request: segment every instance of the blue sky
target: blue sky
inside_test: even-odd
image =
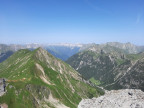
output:
[[[0,0],[0,43],[16,43],[20,44],[27,43],[101,43],[117,41],[120,42],[130,42],[139,45],[144,45],[144,0]]]

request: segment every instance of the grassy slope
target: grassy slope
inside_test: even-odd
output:
[[[74,94],[66,81],[65,75],[59,73],[47,67],[46,64],[39,61],[35,59],[34,54],[36,50],[32,52],[28,50],[20,50],[12,56],[7,60],[0,64],[0,76],[1,78],[5,78],[7,79],[9,84],[7,87],[7,93],[1,97],[0,98],[0,103],[7,103],[10,108],[30,108],[37,107],[37,104],[35,98],[30,90],[28,90],[27,86],[30,85],[36,86],[40,87],[44,86],[45,87],[52,92],[52,94],[55,98],[59,100],[67,106],[71,107],[72,108],[76,108],[81,99],[84,98],[96,96],[97,96],[104,93],[103,92],[92,87],[80,81],[76,80],[70,76],[67,75],[68,78],[72,85],[75,90]],[[39,77],[39,70],[36,69],[35,63],[39,63],[43,68],[47,77],[54,85],[49,85],[43,82]],[[52,107],[51,103],[45,103],[50,107]],[[38,88],[34,88],[38,90],[40,89]],[[39,97],[42,95],[38,95]]]

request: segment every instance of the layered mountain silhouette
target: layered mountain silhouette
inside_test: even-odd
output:
[[[10,52],[15,52],[19,50],[20,49],[26,49],[33,50],[39,47],[41,47],[46,50],[54,56],[64,61],[65,61],[70,57],[77,53],[86,49],[93,46],[94,45],[99,47],[96,48],[107,46],[107,45],[112,46],[116,48],[121,49],[126,53],[132,54],[136,54],[144,51],[144,46],[137,46],[130,43],[125,43],[113,42],[109,42],[105,44],[49,44],[45,45],[37,44],[28,44],[22,45],[12,44],[10,45],[0,44],[0,62],[4,61],[5,60],[10,56],[13,55],[8,52],[12,51]],[[3,56],[4,55],[6,56]]]
[[[70,57],[78,52],[79,52],[80,48],[84,45],[79,44],[81,45],[77,44],[76,45],[74,44],[75,45],[71,44],[58,44],[54,45],[56,44],[49,45],[33,44],[19,45],[15,44],[9,45],[4,44],[0,44],[0,63],[7,59],[7,58],[13,54],[14,53],[9,53],[11,52],[15,52],[21,49],[25,49],[34,50],[39,47],[41,47],[46,50],[50,53],[57,58],[58,58],[64,61],[68,59]]]

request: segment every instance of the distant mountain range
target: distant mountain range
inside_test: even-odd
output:
[[[88,48],[93,46],[94,45],[99,47],[97,48],[102,47],[107,45],[111,46],[121,49],[126,53],[137,54],[135,53],[143,52],[144,50],[144,46],[137,46],[130,43],[124,43],[112,42],[108,42],[110,43],[102,44],[49,44],[45,45],[39,44],[28,44],[22,45],[12,44],[10,45],[0,44],[0,62],[4,61],[6,58],[13,54],[12,52],[18,51],[20,49],[28,49],[33,50],[39,47],[41,47],[45,49],[49,52],[54,56],[64,61],[65,61],[70,57],[75,54]],[[11,51],[11,53],[8,52]]]
[[[33,50],[39,47],[41,47],[45,49],[53,55],[58,58],[64,61],[68,59],[70,57],[78,52],[79,52],[80,48],[84,45],[78,44],[52,44],[44,45],[38,44],[34,44],[18,45],[10,45],[0,44],[0,62],[4,61],[6,59],[11,55],[14,54],[11,52],[15,52],[19,50],[20,49],[28,49]]]

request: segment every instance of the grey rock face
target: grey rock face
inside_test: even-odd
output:
[[[5,91],[6,84],[5,83],[1,77],[0,80],[0,96],[4,95]]]
[[[124,89],[126,90],[116,90],[108,91],[105,95],[98,98],[88,99],[84,99],[79,103],[78,108],[144,108],[144,92],[143,92],[140,90],[128,89]]]

